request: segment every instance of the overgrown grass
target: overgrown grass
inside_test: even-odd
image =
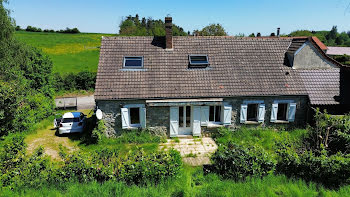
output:
[[[67,183],[63,184],[58,187],[44,187],[40,189],[20,189],[14,191],[8,190],[0,190],[0,196],[134,196],[205,196],[305,196],[309,197],[318,196],[350,196],[350,186],[343,187],[336,191],[332,190],[328,190],[313,183],[307,183],[301,180],[297,180],[289,179],[284,176],[280,176],[270,175],[261,179],[257,178],[249,179],[243,182],[236,182],[229,180],[223,180],[218,176],[214,174],[204,175],[200,167],[195,168],[191,167],[185,167],[179,177],[166,180],[157,185],[151,184],[144,186],[128,185],[122,182],[118,182],[110,181],[102,183],[93,182],[85,184],[73,183]]]
[[[276,141],[286,140],[287,138],[298,144],[302,143],[303,137],[307,135],[307,130],[303,129],[297,129],[289,131],[282,131],[271,128],[247,128],[243,127],[236,130],[231,130],[224,128],[219,129],[218,133],[214,135],[215,140],[217,144],[227,145],[230,141],[235,143],[245,145],[243,144],[258,145],[262,147],[269,152],[274,152],[273,148]]]
[[[99,49],[101,42],[102,36],[113,36],[113,34],[101,34],[89,33],[71,34],[53,33],[35,32],[17,31],[15,34],[16,39],[40,49],[51,58],[54,64],[53,71],[61,74],[74,73],[85,70],[95,72],[97,71],[97,68],[99,56]]]

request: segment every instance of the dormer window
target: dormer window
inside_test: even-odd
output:
[[[209,64],[208,56],[206,55],[189,55],[189,68],[206,68]]]
[[[127,56],[129,57],[124,57],[123,67],[126,68],[133,68],[131,69],[143,68],[143,57],[141,56]]]

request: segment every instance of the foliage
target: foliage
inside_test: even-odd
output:
[[[57,92],[62,91],[84,90],[91,90],[95,88],[96,76],[96,72],[82,71],[81,72],[75,73],[70,73],[67,75],[63,75],[63,76],[58,73],[54,73],[55,88]]]
[[[227,36],[227,34],[224,28],[221,24],[211,24],[205,27],[201,30],[195,30],[193,34],[195,35],[202,36]]]
[[[177,175],[181,169],[182,163],[180,153],[174,150],[170,150],[169,152],[155,151],[151,153],[147,153],[140,149],[131,150],[125,155],[120,155],[118,149],[101,149],[94,152],[85,152],[79,151],[72,154],[67,153],[61,145],[60,155],[64,162],[51,162],[47,157],[43,155],[44,149],[40,148],[32,155],[26,155],[24,139],[22,135],[9,136],[7,141],[3,142],[0,154],[0,167],[2,174],[0,177],[0,183],[2,187],[17,188],[25,187],[34,188],[40,188],[43,184],[52,185],[57,185],[68,182],[77,182],[84,183],[92,181],[103,182],[109,180],[123,181],[129,184],[142,184],[151,183],[155,184],[169,177],[173,177]]]
[[[247,177],[262,177],[267,175],[273,173],[276,163],[274,159],[262,148],[258,146],[244,146],[233,143],[229,143],[227,146],[223,146],[219,148],[211,158],[213,162],[214,171],[219,174],[226,178],[232,178],[236,180],[244,179]]]
[[[343,54],[345,55],[336,55],[332,56],[332,58],[344,65],[350,65],[350,55],[349,55]]]
[[[116,143],[134,143],[138,144],[147,143],[159,143],[167,141],[165,136],[159,136],[152,134],[152,132],[151,131],[147,129],[142,129],[144,130],[125,130],[121,133],[122,134],[115,139]]]
[[[105,132],[106,128],[103,120],[97,120],[98,121],[97,123],[97,127],[92,130],[91,137],[92,140],[95,144],[100,142],[101,141],[104,136],[105,138]],[[92,120],[95,121],[96,121],[96,120]]]
[[[12,20],[8,15],[8,11],[3,8],[3,1],[0,1],[0,30],[0,98],[0,136],[10,133],[24,131],[30,129],[34,124],[44,117],[52,113],[54,104],[53,101],[53,93],[52,84],[53,80],[51,72],[52,68],[52,63],[49,58],[36,49],[25,45],[13,39],[13,35],[14,26]]]
[[[55,31],[51,29],[52,30],[47,29],[41,30],[43,29],[31,26],[27,26],[27,29],[26,27],[25,31],[30,32],[44,32],[55,33],[53,32],[60,33],[67,33],[76,34],[81,32],[77,29],[79,28],[73,28],[71,29],[67,27],[65,30],[59,30]],[[22,30],[20,26],[16,26],[15,30],[17,31],[21,31]]]
[[[338,33],[337,26],[333,26],[331,30],[329,31],[318,31],[300,30],[291,32],[289,35],[290,36],[315,36],[328,46],[350,46],[350,37],[348,33],[344,32]]]
[[[350,155],[344,155],[340,153],[334,155],[328,156],[327,150],[323,149],[319,155],[315,155],[314,151],[305,151],[301,153],[297,153],[291,144],[287,143],[281,143],[276,151],[278,155],[279,160],[276,168],[277,172],[282,173],[288,176],[297,177],[302,178],[308,181],[313,181],[321,183],[327,187],[337,188],[342,185],[350,184]]]
[[[350,115],[338,116],[333,116],[329,114],[328,115],[326,111],[323,113],[318,110],[320,109],[316,109],[314,119],[315,117],[315,126],[309,129],[310,133],[309,137],[307,141],[310,145],[311,149],[313,149],[315,153],[320,153],[322,150],[321,146],[325,148],[329,154],[335,154],[339,152],[346,154],[350,154]]]
[[[165,25],[163,21],[161,20],[155,20],[151,18],[146,19],[144,16],[140,21],[138,14],[136,14],[135,17],[130,16],[132,15],[127,16],[124,20],[122,20],[119,26],[119,34],[125,36],[165,36]],[[173,24],[172,31],[173,29],[173,35],[176,36],[186,36],[187,34],[182,28]]]

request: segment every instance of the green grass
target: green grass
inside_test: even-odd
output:
[[[0,191],[0,196],[128,196],[132,197],[143,196],[191,196],[271,196],[303,196],[307,197],[320,196],[350,196],[350,186],[341,187],[338,191],[325,189],[313,183],[307,183],[301,180],[297,180],[289,179],[284,176],[279,176],[272,175],[262,178],[247,179],[246,181],[235,182],[231,180],[223,180],[215,174],[203,175],[202,169],[198,167],[189,167],[185,166],[179,177],[175,178],[169,179],[157,185],[152,184],[145,186],[127,185],[121,182],[108,181],[101,184],[96,182],[82,184],[78,183],[67,183],[63,184],[58,187],[45,187],[38,189],[18,189],[14,191],[4,189]]]
[[[230,130],[225,130],[224,135],[216,138],[215,140],[217,144],[226,144],[230,141],[234,142],[238,144],[243,144],[258,145],[263,147],[267,151],[271,153],[275,151],[273,148],[276,141],[284,140],[288,138],[289,139],[296,143],[302,143],[303,137],[307,135],[307,130],[303,129],[297,129],[289,131],[279,131],[275,129],[269,128],[247,128],[243,127],[234,131]]]
[[[74,34],[52,33],[35,32],[17,31],[15,34],[15,38],[25,43],[40,49],[52,59],[54,65],[53,68],[53,72],[57,72],[63,74],[80,72],[85,70],[95,72],[97,72],[97,69],[99,57],[99,48],[101,44],[101,36],[115,36],[112,34],[106,34],[86,33]]]

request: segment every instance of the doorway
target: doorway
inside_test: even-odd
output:
[[[192,133],[192,107],[190,106],[179,106],[179,125],[178,134],[181,135],[191,135]]]

